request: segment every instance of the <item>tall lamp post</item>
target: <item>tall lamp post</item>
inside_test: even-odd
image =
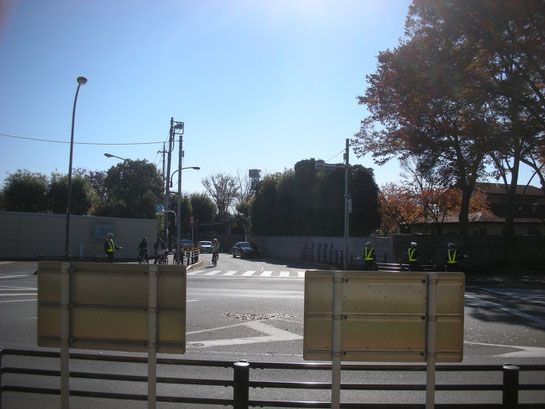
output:
[[[75,114],[78,94],[81,86],[86,84],[87,78],[81,76],[77,78],[78,87],[77,87],[74,100],[72,116],[71,133],[70,149],[69,162],[68,185],[67,197],[66,220],[65,243],[65,257],[68,259],[70,256],[69,242],[70,240],[70,223],[71,207],[72,185],[72,162],[73,154],[74,132]]]
[[[122,160],[126,160],[126,159],[112,154],[106,153],[104,153],[104,156],[107,158],[116,158]]]

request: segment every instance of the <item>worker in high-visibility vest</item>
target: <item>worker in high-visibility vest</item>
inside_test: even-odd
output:
[[[412,271],[416,271],[418,268],[419,251],[418,251],[416,242],[411,242],[411,244],[407,251],[407,253],[409,264],[409,269]]]
[[[104,250],[107,258],[105,262],[112,263],[113,261],[114,254],[116,249],[121,249],[121,247],[115,245],[114,241],[113,240],[113,233],[108,233],[107,238],[104,243]]]
[[[458,252],[454,243],[450,242],[449,241],[448,245],[445,270],[448,272],[449,271],[459,271],[458,266]]]
[[[371,242],[367,242],[365,247],[364,248],[363,260],[364,262],[364,270],[368,271],[372,271],[375,270],[375,250],[372,246]]]

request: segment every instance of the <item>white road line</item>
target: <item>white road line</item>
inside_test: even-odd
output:
[[[280,271],[279,277],[290,277],[290,272],[288,271]]]
[[[188,276],[192,275],[196,275],[201,273],[205,270],[196,270],[188,272],[187,273]]]
[[[263,271],[261,274],[262,277],[267,277],[271,276],[273,272],[271,271]]]
[[[254,271],[247,271],[243,273],[242,276],[251,276],[256,272]]]
[[[33,302],[38,300],[36,299],[30,299],[26,300],[18,300],[4,301],[0,301],[0,303],[7,303],[24,302]]]
[[[299,278],[304,278],[305,276],[305,271],[298,271],[297,273]]]
[[[215,271],[211,271],[204,274],[204,275],[209,276],[216,275],[222,271],[220,270],[213,270]]]
[[[35,296],[38,294],[34,292],[35,293],[26,293],[8,294],[0,294],[0,297],[11,297],[28,296]]]
[[[216,347],[221,346],[240,345],[258,343],[299,340],[303,338],[301,335],[295,334],[289,332],[258,321],[253,321],[243,324],[254,330],[265,334],[266,335],[241,338],[222,339],[188,342],[186,346],[195,348]],[[209,333],[215,329],[210,329]]]
[[[24,274],[22,275],[18,275],[4,276],[0,276],[0,279],[14,278],[21,277],[29,277],[28,275]]]
[[[227,276],[232,276],[236,274],[238,272],[236,271],[228,271],[224,274],[222,275]]]
[[[522,296],[508,290],[496,290],[487,288],[483,288],[484,291],[492,293],[501,295],[507,297],[525,301],[527,302],[530,301],[535,304],[545,304],[545,300],[542,299],[541,291],[539,294],[534,294],[530,293],[530,295]],[[541,297],[539,299],[533,298],[537,296]]]

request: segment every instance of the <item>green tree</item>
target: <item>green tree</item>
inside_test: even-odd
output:
[[[216,207],[213,201],[206,194],[198,193],[194,193],[190,195],[191,207],[192,205],[194,219],[200,223],[210,223],[214,219],[216,212]]]
[[[48,211],[48,202],[47,197],[48,185],[48,181],[46,176],[40,173],[32,173],[27,170],[19,170],[8,175],[4,183],[4,197],[6,210],[10,211],[29,212],[44,212]]]
[[[447,11],[455,2],[447,1],[415,0],[410,10],[406,26],[407,39],[392,51],[380,52],[377,72],[367,77],[369,85],[364,96],[359,97],[360,104],[365,104],[371,113],[363,122],[354,142],[357,146],[356,152],[361,156],[371,152],[377,163],[381,164],[394,157],[403,158],[414,157],[422,167],[434,168],[442,175],[445,185],[454,184],[463,192],[459,217],[460,233],[467,233],[469,201],[477,179],[483,176],[487,158],[501,132],[487,94],[476,82],[474,77],[475,61],[474,43],[455,30],[449,30],[445,23],[448,17],[438,14],[438,10]]]
[[[162,190],[163,192],[162,178],[160,173],[154,164],[150,163],[145,160],[124,160],[124,161],[110,168],[104,181],[104,185],[108,201],[105,205],[98,206],[95,214],[104,216],[134,218],[146,218],[151,219],[155,217],[155,206],[163,201]]]
[[[71,192],[72,196],[71,205],[71,213],[78,215],[88,215],[95,204],[97,199],[96,194],[89,180],[81,175],[75,175],[72,179],[72,187]],[[66,212],[67,204],[68,176],[54,173],[51,176],[48,187],[49,210],[57,214],[61,214]]]

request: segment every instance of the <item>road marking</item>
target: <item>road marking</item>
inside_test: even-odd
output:
[[[545,348],[541,347],[520,346],[516,345],[494,344],[489,343],[473,342],[469,342],[465,341],[464,344],[476,345],[480,346],[491,347],[498,347],[503,348],[518,349],[518,351],[508,352],[503,354],[491,355],[495,357],[510,358],[533,358],[537,357],[542,358],[545,354]]]
[[[545,327],[545,320],[512,308],[506,307],[492,301],[484,300],[477,296],[471,295],[466,293],[465,297],[476,300],[479,304],[489,306],[511,314],[525,319],[531,321],[535,322]]]
[[[254,271],[247,271],[243,273],[242,276],[251,276],[256,272]]]
[[[206,296],[218,297],[223,296],[227,297],[248,298],[268,298],[291,299],[304,299],[304,291],[290,290],[279,290],[277,291],[237,289],[222,289],[200,288],[191,288],[187,290],[191,296],[196,298]]]
[[[197,270],[193,271],[187,272],[188,277],[190,275],[196,275],[201,273],[205,270]]]
[[[261,276],[266,277],[271,276],[273,272],[271,271],[263,271],[261,275]]]
[[[529,294],[527,291],[525,296],[519,295],[512,291],[506,290],[501,291],[487,288],[482,288],[483,291],[492,293],[507,297],[525,301],[525,303],[529,301],[534,304],[545,304],[545,300],[543,299],[543,295],[542,290],[530,292]]]
[[[228,271],[223,275],[226,276],[232,276],[236,274],[238,272],[236,271]]]
[[[280,271],[279,277],[290,277],[290,272],[288,271]]]
[[[216,275],[222,271],[220,270],[213,270],[215,271],[211,271],[204,274],[204,275],[209,276]]]
[[[23,275],[18,275],[4,276],[0,276],[0,279],[14,278],[19,277],[27,277],[29,276],[25,274]]]
[[[24,302],[30,302],[37,301],[37,299],[30,299],[26,300],[18,300],[4,301],[0,301],[0,303],[7,303]]]
[[[305,272],[303,271],[298,271],[297,273],[299,278],[304,278],[305,276]]]
[[[35,296],[38,294],[34,293],[19,293],[15,294],[0,294],[0,297],[9,297],[30,296]]]
[[[266,334],[261,336],[246,337],[242,338],[222,339],[188,342],[187,343],[187,347],[200,348],[237,345],[244,345],[256,343],[261,343],[298,340],[303,338],[301,335],[295,334],[258,321],[254,321],[246,323],[233,325],[236,326],[244,325],[254,330]],[[224,329],[230,327],[219,327],[221,328],[205,330],[211,332],[217,330]]]

